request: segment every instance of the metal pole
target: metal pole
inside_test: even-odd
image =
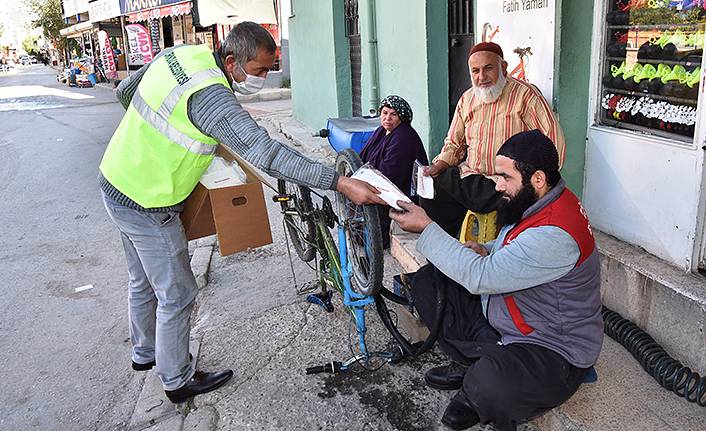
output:
[[[379,89],[378,62],[376,16],[375,12],[376,4],[375,0],[367,0],[367,5],[368,13],[367,17],[368,37],[368,51],[367,59],[368,71],[370,78],[370,98],[368,108],[369,114],[373,115],[377,112],[379,100]]]
[[[120,16],[121,29],[123,36],[123,48],[124,48],[123,52],[125,60],[126,72],[128,76],[130,73],[128,62],[128,49],[129,49],[127,37],[126,33],[124,20],[124,16]]]

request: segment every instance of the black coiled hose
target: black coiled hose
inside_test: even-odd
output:
[[[652,337],[637,326],[617,313],[603,306],[602,313],[604,324],[604,330],[607,335],[625,347],[642,366],[644,370],[654,377],[660,385],[682,397],[703,407],[706,406],[706,376],[702,377],[696,372],[671,357]]]

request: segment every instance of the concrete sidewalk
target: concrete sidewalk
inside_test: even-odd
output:
[[[384,366],[376,371],[357,370],[335,375],[305,375],[304,368],[337,360],[346,360],[350,355],[349,344],[358,342],[350,333],[350,317],[338,300],[335,312],[330,314],[305,301],[305,295],[297,294],[297,289],[314,277],[313,271],[293,255],[290,263],[278,206],[271,201],[272,190],[264,189],[274,241],[271,245],[225,257],[219,255],[217,245],[211,258],[207,284],[200,293],[192,337],[201,341],[198,359],[201,368],[207,370],[232,368],[236,374],[229,384],[213,393],[197,396],[187,409],[150,429],[175,430],[306,430],[314,429],[383,430],[445,430],[439,421],[453,393],[433,390],[424,384],[423,373],[428,369],[446,362],[444,355],[436,350],[412,361]],[[527,424],[521,425],[520,430],[704,430],[705,410],[664,390],[649,377],[623,348],[607,338],[597,367],[599,380],[595,383],[583,385],[575,396],[564,405]],[[244,103],[245,108],[276,138],[288,143],[310,157],[333,163],[335,154],[325,139],[311,137],[314,131],[291,118],[291,101],[285,99],[266,102]],[[399,235],[393,242],[393,253],[406,253],[399,263],[389,252],[385,256],[385,285],[390,288],[393,275],[424,263],[424,258],[414,251],[415,236]],[[375,310],[371,308],[367,315],[369,349],[374,350],[394,349],[394,342],[383,327]],[[292,267],[296,274],[296,285],[292,275]],[[477,426],[474,430],[492,428]]]

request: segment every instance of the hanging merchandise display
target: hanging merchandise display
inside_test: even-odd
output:
[[[153,57],[153,46],[147,29],[143,26],[139,24],[129,24],[125,26],[125,28],[127,34],[129,51],[128,54],[128,64],[137,66],[141,66],[152,61]]]
[[[159,46],[160,36],[159,21],[156,19],[154,19],[149,22],[150,28],[150,33],[152,41],[152,52],[155,56],[160,50],[160,44]]]
[[[706,21],[705,1],[696,0],[684,1],[661,0],[610,0],[606,20],[605,49],[601,95],[601,113],[600,122],[605,125],[630,129],[671,137],[678,135],[693,138],[695,128]]]
[[[100,58],[104,74],[109,79],[113,79],[117,78],[117,73],[115,57],[111,42],[106,31],[102,30],[97,33],[100,52]]]

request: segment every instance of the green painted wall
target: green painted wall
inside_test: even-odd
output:
[[[290,58],[293,112],[296,118],[315,130],[325,127],[327,118],[351,116],[351,81],[348,45],[344,29],[343,1],[337,0],[307,0],[294,2],[293,16],[289,18],[290,44]]]
[[[391,94],[401,95],[410,104],[414,113],[413,126],[420,136],[428,152],[440,149],[448,126],[447,110],[448,98],[447,45],[447,22],[446,7],[438,7],[437,2],[426,0],[375,0],[375,7],[377,35],[379,89],[379,99]],[[370,75],[365,63],[368,58],[370,31],[367,25],[369,13],[367,0],[359,0],[359,8],[363,60],[362,73],[362,111],[365,116],[371,106]]]
[[[555,75],[558,79],[558,90],[555,100],[554,109],[558,112],[559,120],[565,135],[567,146],[566,156],[562,174],[568,185],[576,194],[581,195],[583,187],[586,142],[588,127],[589,90],[593,9],[593,1],[564,0],[556,4],[561,4],[560,36],[559,67]]]

